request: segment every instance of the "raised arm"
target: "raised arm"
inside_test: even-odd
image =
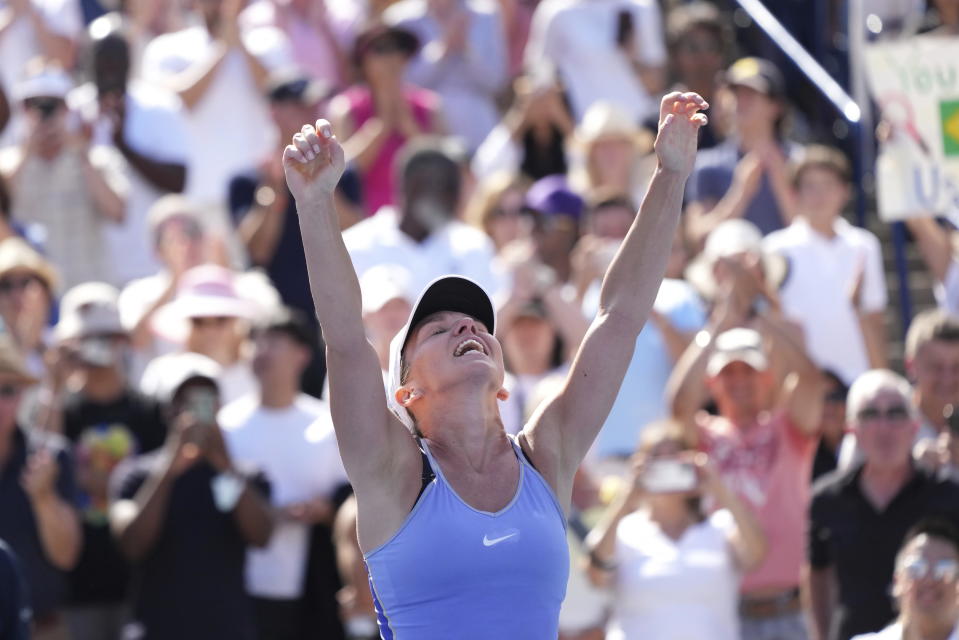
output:
[[[306,124],[284,151],[283,164],[288,186],[296,201],[312,295],[324,338],[330,382],[331,411],[341,455],[348,475],[362,503],[365,494],[386,490],[402,481],[393,476],[397,465],[412,465],[419,461],[419,453],[407,429],[388,411],[378,357],[366,337],[361,318],[361,294],[356,273],[342,238],[333,198],[334,189],[344,170],[344,153],[327,121],[320,119],[315,127]]]
[[[678,221],[684,188],[695,158],[698,128],[707,120],[697,111],[707,107],[706,102],[695,93],[671,93],[663,98],[660,114],[660,128],[655,145],[659,164],[639,213],[602,281],[599,310],[574,360],[565,385],[554,398],[544,404],[521,435],[539,470],[546,475],[563,501],[568,500],[573,475],[602,426],[615,399],[631,359],[637,336],[644,326],[660,286]]]

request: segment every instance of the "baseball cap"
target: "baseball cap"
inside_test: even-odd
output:
[[[306,105],[315,105],[329,95],[330,90],[324,83],[298,70],[283,70],[273,73],[268,79],[265,93],[270,102],[294,102]]]
[[[579,220],[584,208],[584,202],[582,198],[570,189],[564,175],[557,174],[542,178],[533,184],[528,191],[526,197],[526,207],[546,216],[565,215]]]
[[[770,97],[782,97],[785,92],[785,84],[782,74],[776,66],[767,60],[756,57],[746,57],[738,60],[731,65],[725,75],[726,82],[732,86],[742,86],[750,88]]]
[[[117,303],[119,294],[116,288],[104,282],[87,282],[73,287],[62,297],[60,319],[54,329],[54,337],[60,341],[97,335],[117,335],[126,333],[120,319]]]
[[[415,423],[408,411],[397,402],[393,394],[395,390],[401,386],[402,362],[402,353],[410,333],[414,329],[427,317],[437,312],[452,311],[466,314],[482,322],[491,333],[495,330],[495,313],[491,299],[479,284],[465,276],[455,275],[446,275],[435,279],[426,286],[417,300],[406,324],[393,339],[390,346],[390,365],[387,394],[388,406],[398,419],[412,431]]]
[[[65,99],[68,93],[73,89],[74,85],[68,74],[60,68],[53,66],[46,66],[25,77],[13,87],[12,96],[15,101],[20,102],[34,98],[52,98]]]
[[[743,362],[750,366],[757,371],[765,371],[768,367],[768,360],[763,349],[761,336],[756,330],[745,328],[734,328],[719,334],[714,341],[714,351],[707,363],[706,374],[711,377],[718,375],[726,366],[734,362]]]

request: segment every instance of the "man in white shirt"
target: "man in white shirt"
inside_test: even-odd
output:
[[[788,228],[768,234],[762,248],[785,255],[789,262],[789,274],[779,293],[784,313],[802,326],[811,358],[821,368],[835,371],[848,385],[865,370],[886,367],[884,318],[887,296],[880,244],[876,236],[867,230],[852,226],[840,216],[850,197],[848,162],[838,150],[820,146],[809,146],[794,170],[798,216]]]
[[[655,113],[657,97],[663,90],[666,53],[663,37],[664,30],[658,2],[654,0],[546,0],[538,6],[533,16],[530,35],[525,54],[525,67],[534,77],[541,78],[554,71],[567,87],[575,120],[580,121],[591,104],[600,101],[612,102],[625,111],[635,123]]]
[[[269,544],[265,549],[248,552],[247,589],[255,601],[259,639],[296,640],[309,631],[329,630],[328,624],[337,624],[333,589],[326,589],[327,603],[310,602],[310,608],[333,610],[334,619],[313,623],[321,629],[303,628],[301,600],[305,593],[305,578],[312,525],[331,525],[334,515],[334,495],[347,483],[326,403],[299,392],[300,377],[312,355],[311,346],[314,340],[310,326],[297,311],[287,310],[277,315],[258,332],[253,368],[260,386],[259,393],[242,398],[226,406],[219,415],[231,455],[238,463],[257,467],[265,473],[272,486],[271,500],[280,517]],[[318,578],[329,585],[335,578],[329,576]]]
[[[500,276],[493,271],[494,247],[489,237],[481,231],[454,218],[460,198],[462,177],[460,168],[443,141],[425,140],[408,144],[399,160],[397,171],[402,190],[397,208],[383,207],[373,216],[347,229],[342,235],[357,275],[361,278],[369,268],[382,264],[401,264],[410,271],[409,291],[420,291],[434,278],[451,273],[463,275],[474,280],[492,295],[500,289]]]
[[[879,632],[855,636],[852,640],[959,640],[959,532],[948,523],[930,519],[915,526],[909,533],[897,557],[892,594],[898,602],[900,615],[896,622]]]
[[[118,286],[154,273],[159,266],[154,257],[147,226],[147,212],[160,196],[168,192],[182,192],[186,182],[186,165],[189,153],[187,133],[180,102],[174,95],[131,78],[131,54],[128,34],[118,14],[111,14],[94,20],[89,29],[91,44],[91,81],[73,91],[67,99],[93,129],[93,153],[108,153],[119,158],[119,169],[123,178],[126,201],[123,221],[106,229],[105,242],[111,268],[111,282]]]

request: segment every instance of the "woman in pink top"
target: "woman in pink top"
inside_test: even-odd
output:
[[[408,62],[419,46],[415,35],[403,29],[378,24],[368,28],[356,38],[354,61],[359,70],[362,81],[334,98],[330,105],[331,119],[342,138],[347,160],[361,175],[365,211],[370,216],[381,207],[394,203],[393,164],[395,155],[408,140],[420,135],[440,132],[438,99],[432,92],[408,85],[403,80]]]

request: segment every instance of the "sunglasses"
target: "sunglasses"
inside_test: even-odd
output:
[[[917,580],[930,578],[940,582],[954,582],[959,576],[959,562],[953,559],[945,559],[932,563],[921,557],[914,557],[905,561],[901,569],[910,580]]]
[[[847,391],[841,387],[831,391],[825,395],[824,400],[827,403],[842,404],[846,402],[847,396]]]
[[[48,118],[65,106],[65,102],[61,99],[49,97],[40,97],[38,98],[31,98],[24,101],[24,106],[28,109],[35,110],[39,112],[43,118]]]
[[[190,319],[191,324],[195,327],[205,327],[209,326],[214,327],[221,327],[234,318],[226,316],[212,316],[210,317],[195,317]]]
[[[11,399],[16,397],[20,394],[21,390],[21,386],[14,384],[2,384],[0,387],[0,399]]]
[[[40,280],[36,275],[28,275],[26,276],[0,278],[0,294],[8,294],[17,291],[21,291],[26,288],[31,284]]]
[[[884,410],[874,407],[868,407],[859,411],[856,418],[861,422],[871,422],[883,419],[889,422],[894,422],[903,421],[909,418],[911,414],[905,406],[901,405],[897,405]]]
[[[375,41],[369,45],[367,52],[377,55],[386,55],[406,52],[405,48],[399,43],[391,39],[386,38]]]

